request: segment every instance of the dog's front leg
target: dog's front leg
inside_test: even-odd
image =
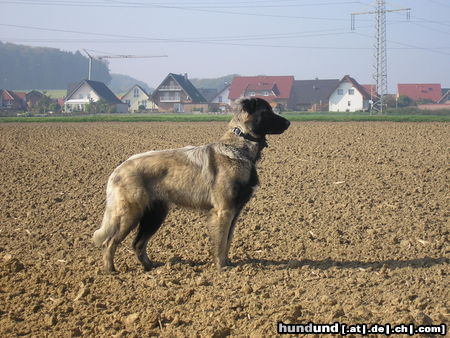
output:
[[[227,265],[228,261],[227,252],[228,236],[232,222],[235,216],[235,211],[230,209],[212,209],[209,222],[209,227],[211,246],[211,252],[216,266],[219,271],[223,269]]]

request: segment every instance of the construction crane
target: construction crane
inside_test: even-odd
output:
[[[89,61],[88,80],[91,80],[92,74],[92,60],[95,59],[102,61],[106,59],[119,58],[153,58],[164,57],[168,57],[168,55],[122,55],[118,54],[118,55],[113,54],[107,55],[100,55],[94,56],[89,53],[86,49],[83,49],[84,51],[87,55],[89,59]]]

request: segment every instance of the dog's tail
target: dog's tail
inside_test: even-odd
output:
[[[93,241],[96,246],[101,246],[104,242],[113,237],[116,232],[118,229],[118,224],[114,224],[117,222],[112,222],[111,215],[109,210],[106,210],[103,219],[102,224],[100,228],[94,232],[93,237]]]
[[[93,237],[92,235],[92,240],[96,246],[100,246],[114,236],[119,229],[119,223],[117,217],[114,217],[113,212],[114,214],[114,209],[107,203],[105,213],[103,217],[102,226],[96,231],[95,231]]]
[[[96,246],[100,246],[115,235],[119,228],[119,224],[117,224],[117,220],[114,216],[114,207],[116,203],[115,196],[116,196],[115,192],[113,188],[112,180],[114,176],[114,173],[109,177],[106,189],[106,206],[101,226],[99,229],[94,232],[92,239]]]

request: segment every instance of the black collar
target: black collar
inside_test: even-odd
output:
[[[252,135],[242,132],[238,127],[234,127],[231,131],[236,135],[245,139],[253,142],[257,142],[262,148],[267,147],[268,147],[268,145],[264,136],[260,138],[253,137]]]

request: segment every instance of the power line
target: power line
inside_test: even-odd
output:
[[[134,2],[112,1],[115,5],[108,4],[101,2],[70,2],[58,1],[52,2],[48,1],[37,1],[29,2],[22,0],[7,0],[1,2],[12,4],[38,5],[45,6],[65,6],[88,7],[110,7],[133,8],[147,8],[157,6],[181,6],[187,8],[210,8],[214,9],[223,8],[255,8],[254,2],[229,3],[229,2],[210,4],[212,3],[202,3],[198,4],[194,3],[150,3]],[[338,2],[326,2],[281,4],[277,2],[273,4],[258,4],[258,8],[277,8],[298,7],[321,6],[331,6],[360,3],[357,1],[340,1]]]
[[[76,34],[112,38],[110,39],[77,39],[73,40],[61,39],[53,39],[56,42],[72,41],[78,43],[139,43],[186,43],[203,44],[241,46],[242,47],[263,47],[272,48],[295,49],[341,50],[368,50],[372,48],[363,47],[327,46],[309,46],[287,45],[259,44],[254,44],[233,42],[242,39],[249,40],[253,38],[257,39],[262,38],[264,34],[241,36],[216,37],[216,40],[212,37],[184,38],[158,38],[139,36],[122,35],[106,33],[100,33],[62,29],[38,27],[21,25],[5,24],[0,23],[0,26],[14,27],[17,28],[44,31],[69,33]],[[305,32],[304,36],[298,32],[286,33],[286,35],[300,34],[295,37],[310,37],[340,35],[355,34],[368,37],[365,34],[345,31],[324,30],[322,31],[317,31]],[[420,47],[409,45],[404,46],[408,48],[388,48],[391,49],[416,49],[434,51],[441,54],[444,53],[438,49],[448,49],[449,47],[434,48]],[[22,39],[22,41],[31,42],[52,42],[52,39],[44,38],[46,39]],[[279,38],[284,34],[280,33],[278,34],[273,34],[273,38]]]
[[[258,7],[292,7],[315,6],[324,6],[360,3],[361,2],[356,0],[338,1],[331,1],[321,2],[317,1],[313,2],[301,3],[297,0],[289,1],[290,0],[273,1],[243,1],[233,2],[229,1],[201,2],[138,2],[134,1],[130,2],[110,0],[106,1],[83,1],[43,0],[4,0],[0,3],[35,5],[49,5],[53,6],[57,5],[66,6],[93,6],[110,7],[112,3],[125,7],[133,8],[136,7],[148,7],[164,5],[171,6],[196,7],[209,8],[244,8],[251,6],[253,9],[256,3]]]
[[[63,6],[75,6],[98,7],[119,7],[140,8],[151,8],[170,9],[174,9],[207,13],[226,14],[244,16],[267,17],[273,18],[294,19],[308,20],[327,21],[346,21],[346,19],[325,17],[316,17],[304,16],[271,14],[228,11],[218,9],[214,9],[214,7],[189,7],[178,5],[154,4],[156,3],[151,4],[131,2],[124,3],[119,1],[114,1],[117,5],[93,3],[68,3],[34,2],[30,3],[23,0],[19,1],[3,1],[3,3],[25,4],[30,5],[50,5],[54,6],[56,4]],[[353,1],[353,3],[357,3],[357,1]],[[336,5],[340,3],[332,3]],[[235,8],[234,6],[229,8]]]
[[[132,44],[141,43],[155,43],[151,41],[139,40],[121,40],[81,39],[55,39],[41,38],[43,39],[35,38],[18,38],[11,40],[4,37],[0,37],[0,40],[13,43],[65,43],[88,44],[125,44],[134,43]],[[184,41],[180,42],[176,41],[167,41],[167,43],[190,43],[203,44],[232,45],[244,47],[264,47],[271,48],[294,49],[342,50],[373,50],[373,48],[367,47],[358,47],[344,46],[340,47],[324,46],[306,46],[284,45],[269,45],[245,44],[241,43],[237,44],[225,43],[212,43],[200,41]],[[386,50],[425,50],[431,52],[448,55],[440,51],[450,50],[450,46],[428,47],[421,47],[412,45],[404,44],[405,47],[392,47],[388,46]],[[358,33],[354,33],[366,37],[371,37],[371,36]],[[390,42],[395,43],[397,42],[387,41]]]
[[[157,38],[141,36],[122,35],[116,34],[81,31],[64,29],[50,28],[26,25],[6,24],[0,23],[0,26],[4,26],[25,29],[56,32],[77,34],[95,36],[132,39],[132,41],[139,39],[141,40],[157,42],[162,41],[178,42],[187,41],[206,41],[213,40],[218,41],[225,40],[240,40],[242,39],[247,40],[264,38],[268,39],[277,38],[308,37],[312,37],[325,35],[348,34],[350,33],[345,30],[339,31],[335,29],[320,30],[301,32],[279,33],[274,33],[250,35],[239,35],[207,37],[191,37],[174,39],[176,38]]]
[[[436,0],[429,0],[429,1],[434,3],[445,7],[449,7],[450,9],[450,5],[448,4],[446,4]]]
[[[396,41],[390,40],[388,38],[387,42],[403,46],[406,48],[393,48],[391,47],[387,49],[410,49],[421,50],[430,52],[437,53],[444,55],[449,55],[450,57],[450,53],[444,52],[440,50],[447,49],[449,49],[449,47],[422,47],[414,45]],[[369,35],[355,32],[355,34],[360,35],[366,37],[372,37]]]

